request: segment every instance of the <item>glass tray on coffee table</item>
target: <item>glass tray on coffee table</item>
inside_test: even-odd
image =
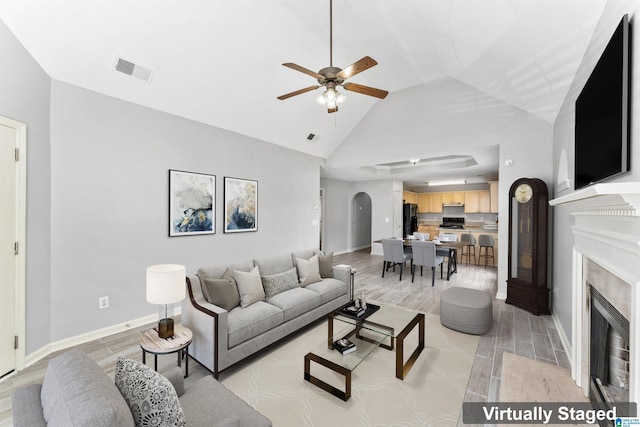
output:
[[[304,356],[304,379],[345,401],[349,400],[351,393],[351,373],[373,352],[388,335],[374,332],[369,334],[366,340],[357,337],[357,327],[348,326],[337,333],[328,337],[328,339]],[[333,371],[340,375],[344,376],[345,382],[344,391],[311,374],[311,363],[312,361]],[[356,345],[356,350],[348,354],[344,355],[337,350],[333,348],[333,342],[343,338],[347,338]]]

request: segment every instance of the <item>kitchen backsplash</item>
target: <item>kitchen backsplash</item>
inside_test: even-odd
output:
[[[442,217],[463,217],[467,223],[476,222],[495,223],[498,214],[486,213],[464,213],[462,208],[453,208],[445,207],[445,212],[441,214],[429,213],[423,213],[419,214],[419,221],[422,222],[426,221],[431,222],[435,221],[441,224],[442,220]],[[460,209],[460,213],[454,213],[449,211],[449,209]]]

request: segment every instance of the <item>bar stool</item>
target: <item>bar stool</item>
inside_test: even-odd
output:
[[[474,264],[477,264],[477,259],[475,250],[476,240],[474,235],[465,233],[460,235],[460,242],[465,242],[468,244],[462,248],[461,260],[463,260],[466,255],[467,258],[467,264],[471,263],[470,262],[471,251],[473,248]]]
[[[478,239],[478,243],[480,248],[478,257],[480,262],[483,257],[485,260],[485,267],[487,266],[488,258],[492,258],[492,265],[495,266],[494,247],[494,240],[493,236],[485,234],[481,234]],[[489,249],[491,249],[491,254],[487,254]],[[483,247],[485,251],[483,256]]]

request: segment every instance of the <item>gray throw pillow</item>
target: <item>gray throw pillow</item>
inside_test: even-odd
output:
[[[233,274],[236,281],[240,297],[240,304],[242,308],[244,308],[256,302],[265,300],[265,294],[258,267],[256,266],[249,272],[245,272],[234,270]]]
[[[175,390],[169,380],[145,365],[130,359],[119,357],[117,362],[115,376],[115,383],[130,409],[136,426],[140,427],[163,426],[186,426],[186,420]]]
[[[287,290],[299,287],[298,278],[295,267],[285,272],[267,276],[263,276],[261,277],[266,299],[267,300],[278,294]]]
[[[240,305],[240,298],[236,282],[230,269],[227,269],[222,278],[218,279],[204,278],[203,295],[208,302],[216,305],[228,311]]]
[[[295,258],[296,265],[300,286],[304,287],[309,284],[321,281],[322,279],[319,270],[319,266],[318,255],[313,255],[309,260],[305,260],[300,258]]]
[[[319,262],[319,270],[321,278],[334,278],[333,269],[333,252],[327,253],[321,251],[317,253]]]

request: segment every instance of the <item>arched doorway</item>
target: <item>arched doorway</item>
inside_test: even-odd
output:
[[[354,196],[352,204],[352,226],[353,234],[352,247],[354,251],[371,247],[372,206],[371,198],[367,193],[359,192]]]

